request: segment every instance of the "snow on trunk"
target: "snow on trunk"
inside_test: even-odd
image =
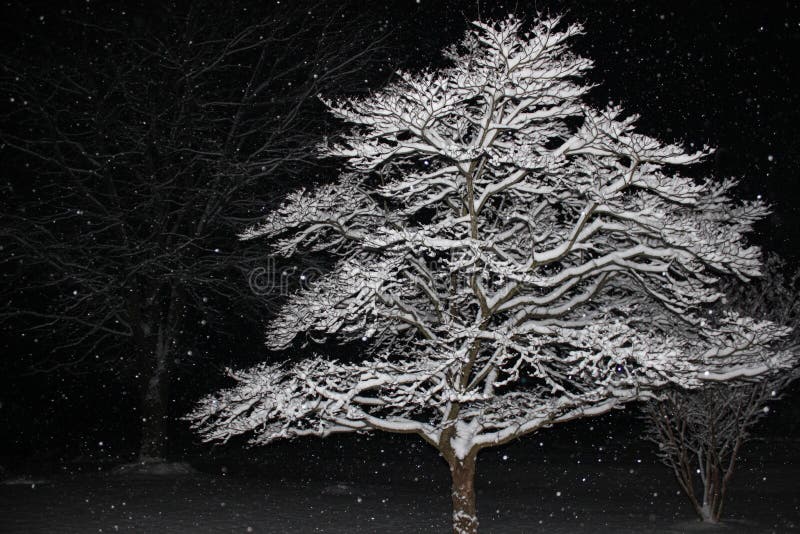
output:
[[[476,534],[478,530],[478,525],[475,490],[474,485],[476,461],[476,454],[471,454],[463,459],[453,458],[449,463],[452,480],[453,530],[453,534]]]

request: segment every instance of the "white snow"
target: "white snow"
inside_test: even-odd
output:
[[[52,476],[48,485],[0,485],[0,531],[9,534],[80,534],[104,532],[156,532],[166,534],[233,532],[282,533],[289,532],[347,534],[355,532],[424,533],[450,531],[451,514],[446,465],[414,482],[406,465],[394,465],[392,471],[362,482],[329,482],[321,478],[286,480],[277,476],[296,476],[294,472],[277,470],[273,476],[209,475],[146,477],[93,474]],[[731,491],[728,523],[714,529],[696,521],[682,496],[676,494],[670,472],[656,463],[636,464],[631,475],[627,463],[584,468],[566,456],[550,457],[544,465],[541,459],[510,464],[486,458],[478,483],[481,532],[528,532],[612,534],[669,534],[722,531],[732,534],[748,534],[752,532],[790,532],[800,528],[800,517],[796,507],[800,502],[795,469],[777,464],[743,469]],[[589,483],[577,482],[588,473]],[[761,479],[768,473],[769,484]]]
[[[725,312],[710,319],[704,309],[721,298],[719,272],[745,279],[760,273],[760,251],[744,238],[768,211],[763,201],[736,202],[731,194],[736,180],[698,180],[681,177],[675,167],[700,162],[712,149],[693,151],[636,132],[636,115],[625,115],[618,105],[596,110],[586,102],[582,75],[593,63],[569,52],[568,41],[583,30],[577,23],[561,28],[558,18],[538,20],[527,34],[518,19],[511,17],[497,23],[476,22],[458,49],[449,50],[454,67],[416,73],[399,72],[395,82],[371,95],[327,103],[333,114],[354,126],[337,145],[322,147],[326,155],[347,158],[349,169],[334,183],[295,192],[259,226],[245,231],[242,238],[268,237],[277,253],[326,252],[336,261],[332,269],[293,295],[266,329],[270,349],[290,349],[297,338],[360,343],[358,356],[340,362],[318,353],[299,361],[288,352],[286,365],[265,364],[231,373],[236,385],[205,398],[188,417],[206,440],[224,441],[247,432],[257,445],[284,438],[368,430],[416,434],[451,458],[463,459],[480,449],[499,445],[553,424],[601,414],[668,384],[697,388],[706,380],[731,379],[789,366],[791,355],[765,350],[788,331],[772,323]]]

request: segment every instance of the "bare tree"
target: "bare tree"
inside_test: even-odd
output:
[[[769,403],[780,398],[782,392],[799,374],[797,368],[792,372],[762,377],[757,381],[740,381],[723,384],[714,384],[695,391],[673,389],[645,405],[644,411],[648,427],[645,437],[657,445],[660,460],[672,470],[681,489],[702,521],[715,523],[720,521],[727,491],[744,444],[750,439],[752,427],[769,412]],[[786,263],[774,254],[767,258],[764,278],[748,285],[731,282],[726,285],[732,306],[753,316],[765,318],[792,328],[793,334],[784,341],[784,350],[795,352],[799,349],[797,325],[800,320],[800,302],[797,297],[800,286],[800,271],[795,271],[792,276],[786,277]]]
[[[453,532],[474,534],[478,526],[474,486],[477,453],[498,446],[556,423],[602,414],[668,383],[697,388],[704,378],[733,378],[785,365],[783,352],[764,360],[760,348],[786,332],[779,326],[730,313],[711,325],[701,311],[718,297],[716,271],[746,278],[759,273],[759,250],[745,245],[742,237],[767,210],[760,201],[736,203],[728,195],[735,182],[697,181],[675,174],[675,167],[699,161],[708,151],[691,152],[640,134],[618,108],[594,110],[582,100],[588,88],[578,82],[592,62],[571,53],[566,42],[582,30],[577,24],[558,30],[559,20],[540,20],[528,33],[511,17],[494,25],[477,22],[460,45],[447,50],[452,66],[402,77],[377,94],[329,104],[333,112],[354,127],[324,153],[348,158],[350,169],[337,183],[292,194],[285,205],[243,237],[269,236],[278,252],[290,256],[301,250],[328,251],[338,263],[311,287],[292,296],[269,326],[268,344],[276,350],[329,337],[355,345],[352,357],[337,361],[320,355],[283,365],[267,363],[231,374],[238,384],[202,400],[190,417],[205,440],[222,440],[249,432],[255,445],[283,438],[375,430],[416,435],[439,451],[452,472]]]
[[[363,88],[363,77],[355,78],[377,55],[382,38],[344,2],[335,7],[302,1],[252,7],[214,2],[192,2],[186,9],[169,2],[146,14],[109,12],[100,6],[61,16],[54,42],[31,40],[3,59],[0,91],[8,101],[2,127],[2,156],[19,175],[3,193],[2,234],[6,297],[1,318],[18,321],[51,340],[50,358],[35,362],[36,372],[95,363],[118,368],[140,384],[142,429],[141,460],[164,458],[170,377],[177,362],[194,358],[195,337],[224,335],[237,324],[223,314],[235,301],[238,316],[259,323],[265,309],[247,285],[247,271],[266,262],[263,247],[232,243],[230,236],[268,210],[288,180],[315,172],[318,162],[310,155],[324,128],[317,93],[332,89],[355,92]]]

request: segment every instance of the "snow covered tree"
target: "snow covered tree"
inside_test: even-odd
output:
[[[735,181],[698,181],[678,175],[673,167],[698,162],[710,149],[691,152],[634,132],[635,117],[623,117],[621,108],[594,109],[583,99],[589,88],[579,81],[592,62],[569,51],[567,40],[583,31],[577,23],[560,30],[558,18],[538,21],[528,33],[514,17],[494,24],[475,23],[462,42],[446,51],[449,67],[413,74],[401,71],[396,82],[372,96],[327,103],[334,114],[354,126],[345,136],[322,149],[325,155],[348,158],[350,169],[335,183],[291,194],[284,206],[242,237],[270,237],[278,254],[327,251],[338,259],[335,267],[308,289],[292,295],[268,329],[268,345],[275,350],[329,338],[353,345],[353,357],[338,361],[319,355],[283,364],[267,363],[231,374],[237,385],[206,397],[188,417],[206,440],[223,440],[252,431],[252,444],[265,444],[277,439],[371,430],[415,434],[440,451],[451,471],[454,533],[477,532],[474,480],[477,453],[557,423],[601,414],[670,383],[697,388],[705,378],[724,379],[784,365],[782,352],[762,361],[760,347],[784,333],[779,326],[730,313],[711,325],[702,310],[720,297],[716,273],[729,273],[745,279],[759,273],[759,251],[742,237],[768,209],[759,201],[736,203],[729,197]]]
[[[787,386],[800,375],[800,367],[791,371],[759,377],[757,381],[735,381],[728,383],[714,383],[697,390],[670,389],[658,399],[648,402],[643,408],[648,427],[645,438],[657,445],[660,460],[672,470],[681,489],[702,521],[715,523],[720,521],[728,487],[744,444],[750,439],[752,427],[769,412],[769,403],[779,399]],[[783,348],[796,354],[799,348],[797,327],[800,320],[800,303],[797,299],[800,271],[796,271],[790,278],[785,275],[786,263],[774,254],[768,257],[763,278],[747,286],[730,282],[725,285],[732,306],[753,316],[765,318],[792,328],[792,335],[782,342]]]

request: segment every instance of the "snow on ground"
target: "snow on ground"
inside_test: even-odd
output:
[[[268,475],[244,472],[232,473],[223,468],[208,468],[206,472],[147,476],[118,474],[110,471],[87,474],[61,474],[48,477],[48,484],[0,484],[0,532],[8,534],[126,532],[153,533],[289,533],[425,533],[449,531],[449,496],[445,467],[437,471],[398,481],[380,474],[363,481],[296,478],[285,472]],[[487,463],[477,485],[482,533],[643,533],[718,532],[725,534],[800,532],[800,488],[796,482],[797,466],[745,467],[738,474],[728,507],[730,522],[722,527],[710,527],[698,524],[664,468],[656,464],[580,464],[570,461],[523,465],[500,461]]]
[[[185,462],[167,462],[151,461],[149,462],[138,462],[123,464],[113,469],[112,473],[119,475],[129,475],[150,476],[155,475],[162,476],[185,475],[197,473],[192,466]]]
[[[0,480],[0,485],[15,486],[19,485],[24,486],[32,486],[41,485],[49,483],[49,481],[45,479],[35,477],[27,476],[17,476],[13,477],[7,478]]]

